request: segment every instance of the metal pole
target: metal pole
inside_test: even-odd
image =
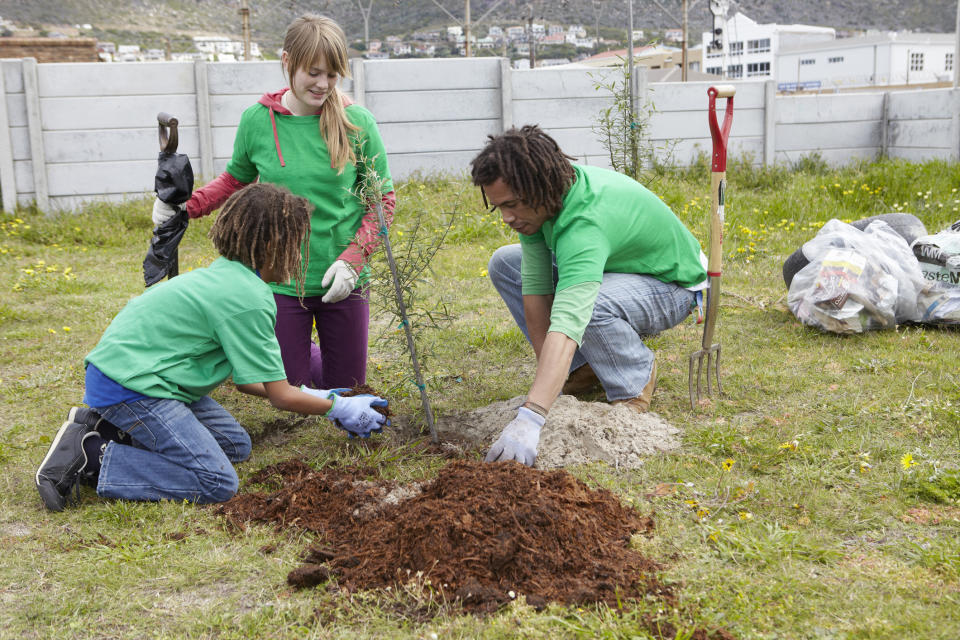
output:
[[[683,0],[682,5],[682,65],[681,82],[687,82],[687,58],[688,22],[688,0]]]
[[[471,24],[471,13],[470,0],[465,0],[465,19],[464,24],[465,46],[465,57],[471,57],[470,30]]]
[[[248,0],[242,0],[239,13],[241,14],[242,22],[242,29],[244,48],[244,58],[247,62],[252,60],[251,50],[250,16],[250,11],[248,3]]]
[[[634,84],[632,80],[634,65],[633,28],[634,24],[633,19],[633,0],[628,0],[628,31],[627,80],[629,83],[629,106],[631,117],[631,123],[635,118],[635,95]]]

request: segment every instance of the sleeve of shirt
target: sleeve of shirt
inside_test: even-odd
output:
[[[593,223],[581,220],[576,226],[566,230],[561,237],[557,238],[556,251],[558,274],[557,291],[587,282],[601,282],[610,252],[610,243],[602,230]]]
[[[559,291],[555,295],[551,310],[549,331],[560,332],[573,340],[580,346],[585,329],[591,319],[594,306],[601,284],[600,282],[584,282]]]
[[[541,234],[538,242],[533,238],[525,239],[521,243],[521,287],[523,295],[550,295],[554,293],[553,264],[552,255]]]
[[[286,375],[274,329],[276,314],[265,308],[255,308],[234,315],[222,321],[214,330],[228,361],[233,369],[233,379],[235,384],[248,384],[286,380]]]
[[[197,218],[208,214],[217,209],[235,192],[247,186],[225,171],[212,181],[194,192],[186,204],[186,208],[190,218]]]
[[[380,231],[379,217],[375,206],[369,206],[362,220],[361,225],[351,242],[338,258],[347,262],[359,273],[363,268],[369,256],[378,248],[382,241]],[[381,202],[385,223],[387,230],[391,227],[396,201],[395,192],[392,191],[383,195]]]
[[[232,156],[226,167],[226,171],[240,183],[248,184],[254,182],[259,174],[258,170],[249,157],[248,149],[246,141],[246,133],[248,129],[245,122],[249,116],[249,110],[242,115],[235,137]]]

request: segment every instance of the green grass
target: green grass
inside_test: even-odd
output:
[[[720,336],[724,393],[691,413],[687,398],[687,355],[699,345],[700,329],[688,322],[649,341],[658,356],[660,380],[653,408],[682,430],[683,448],[675,454],[652,456],[640,470],[627,471],[596,464],[570,470],[592,485],[606,487],[656,519],[655,536],[635,543],[666,565],[662,579],[679,587],[682,609],[660,613],[687,635],[692,628],[722,626],[742,638],[955,638],[960,636],[960,380],[957,368],[958,332],[923,326],[840,338],[803,327],[789,314],[781,272],[782,261],[832,217],[848,220],[894,211],[914,212],[933,232],[960,218],[960,165],[937,162],[915,164],[887,161],[831,170],[814,157],[789,168],[760,169],[746,160],[730,162]],[[310,542],[310,535],[255,526],[244,532],[229,531],[209,510],[188,505],[106,502],[85,493],[82,507],[55,514],[43,511],[31,478],[66,410],[83,395],[82,360],[124,302],[142,291],[141,264],[150,232],[149,200],[116,205],[94,205],[79,214],[48,217],[32,209],[0,214],[0,591],[0,637],[316,637],[503,638],[644,637],[639,620],[657,605],[643,602],[621,614],[602,607],[530,609],[520,603],[487,620],[456,615],[416,581],[392,593],[293,592],[284,578]],[[452,320],[419,334],[432,403],[441,416],[525,393],[533,377],[532,354],[485,276],[487,260],[497,246],[513,241],[508,229],[484,212],[478,193],[462,179],[422,176],[400,184],[393,240],[399,251],[415,231],[440,233],[455,211],[447,242],[420,279],[415,300],[425,309],[442,299]],[[239,466],[242,479],[268,463],[299,455],[317,465],[364,463],[401,482],[430,477],[444,461],[389,436],[379,448],[347,441],[324,420],[279,413],[224,386],[214,395],[248,426],[256,441],[252,460]],[[389,394],[399,414],[416,417],[421,408],[395,320],[383,305],[375,307],[369,383]],[[709,209],[709,168],[701,165],[652,175],[649,183],[705,243]],[[210,219],[192,223],[181,249],[181,270],[205,265],[215,257],[206,237]]]

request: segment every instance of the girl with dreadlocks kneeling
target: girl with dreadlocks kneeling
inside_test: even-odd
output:
[[[197,269],[157,285],[130,301],[112,321],[95,348],[85,357],[86,381],[84,401],[91,409],[74,407],[57,433],[34,479],[46,508],[61,511],[78,481],[94,485],[100,497],[134,500],[184,500],[201,503],[227,501],[238,489],[238,477],[231,463],[245,460],[251,452],[251,438],[237,420],[207,394],[231,376],[239,391],[268,399],[275,408],[304,414],[325,415],[353,435],[365,437],[381,428],[386,418],[373,408],[387,405],[385,400],[372,396],[340,397],[335,391],[300,390],[288,384],[274,331],[277,309],[268,282],[292,281],[301,293],[306,269],[299,250],[309,232],[311,203],[279,187],[263,183],[248,186],[229,198],[208,235],[221,256],[206,268]],[[106,439],[108,424],[115,438]]]
[[[324,388],[363,385],[366,379],[369,315],[369,296],[362,286],[367,278],[366,258],[380,245],[381,232],[372,192],[378,191],[387,226],[391,223],[395,199],[385,148],[373,115],[363,107],[355,104],[337,87],[341,78],[350,75],[344,31],[330,18],[307,14],[296,19],[287,28],[280,62],[290,87],[266,93],[241,115],[230,160],[221,175],[194,193],[184,206],[191,219],[213,212],[234,191],[256,181],[279,184],[308,199],[312,205],[310,238],[303,251],[310,256],[303,295],[298,297],[292,282],[280,281],[271,284],[278,308],[276,332],[289,383]],[[176,212],[171,206],[156,200],[152,219],[158,226]],[[316,325],[316,343],[310,341]]]

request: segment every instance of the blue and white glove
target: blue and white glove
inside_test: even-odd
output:
[[[305,385],[301,385],[300,390],[305,393],[326,399],[330,399],[330,394],[336,394],[338,395],[350,391],[346,388],[336,388],[327,390],[310,388]]]
[[[183,205],[171,205],[162,201],[158,198],[155,198],[152,213],[152,220],[155,227],[161,226],[170,219],[182,211],[184,207]]]
[[[388,401],[373,395],[365,394],[349,397],[345,397],[332,393],[328,398],[334,402],[332,408],[327,412],[326,416],[334,421],[337,426],[347,431],[350,437],[368,438],[372,433],[381,433],[385,423],[389,427],[389,422],[384,415],[376,411],[373,407],[388,407]]]
[[[325,303],[333,303],[338,302],[348,297],[355,287],[359,276],[350,264],[343,260],[335,260],[324,274],[321,284],[324,287],[329,287],[328,292],[320,299]]]
[[[545,417],[525,407],[520,407],[516,417],[505,427],[500,436],[490,449],[485,458],[485,462],[515,460],[532,467],[536,459],[539,440],[541,429],[545,421]]]

